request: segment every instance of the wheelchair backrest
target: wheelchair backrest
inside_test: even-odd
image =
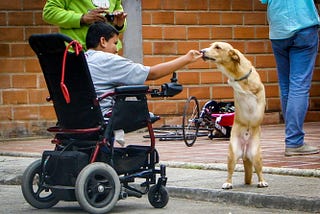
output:
[[[104,124],[103,118],[92,81],[84,53],[81,49],[78,54],[74,51],[67,50],[66,57],[63,56],[68,44],[72,43],[72,39],[62,34],[34,34],[29,39],[29,44],[36,54],[38,58],[49,92],[50,98],[53,102],[58,121],[58,127],[65,129],[81,129],[97,127]],[[64,75],[63,76],[62,67],[64,63],[65,65]],[[62,62],[65,57],[65,63]],[[65,93],[63,93],[63,88],[65,89]]]

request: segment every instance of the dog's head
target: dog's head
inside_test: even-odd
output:
[[[237,52],[237,50],[232,47],[229,43],[223,42],[213,42],[210,47],[203,49],[199,52],[202,52],[203,54],[203,59],[206,61],[211,61],[217,64],[223,65],[231,63],[240,63],[240,57]]]

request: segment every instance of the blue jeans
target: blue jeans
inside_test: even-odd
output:
[[[304,134],[303,125],[308,108],[309,98],[309,94],[316,57],[318,53],[318,45],[319,39],[317,26],[306,28],[299,31],[291,38],[278,40],[271,40],[272,46],[276,61],[281,96],[280,97],[285,126],[285,143],[287,148],[296,148],[302,146],[304,143]]]

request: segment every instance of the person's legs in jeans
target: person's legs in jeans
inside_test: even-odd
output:
[[[272,44],[277,64],[278,75],[281,94],[281,105],[286,127],[285,131],[286,133],[286,148],[296,148],[302,146],[304,143],[304,136],[303,125],[306,114],[308,108],[309,92],[311,84],[315,60],[317,55],[318,41],[318,32],[316,27],[311,27],[297,32],[295,36],[291,38],[283,40],[272,40]]]
[[[282,112],[284,117],[285,122],[286,121],[285,114],[286,116],[287,103],[289,91],[290,79],[289,81],[290,72],[289,49],[292,44],[292,40],[290,37],[289,39],[273,40],[272,41],[272,46],[276,61],[277,67],[277,71],[279,84],[281,96],[280,95],[280,100],[282,108]]]

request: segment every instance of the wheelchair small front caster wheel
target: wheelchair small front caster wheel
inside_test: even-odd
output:
[[[153,185],[149,190],[148,195],[148,199],[151,205],[155,208],[162,208],[166,206],[169,200],[169,195],[167,189],[162,185],[161,184],[159,188],[158,185]]]

